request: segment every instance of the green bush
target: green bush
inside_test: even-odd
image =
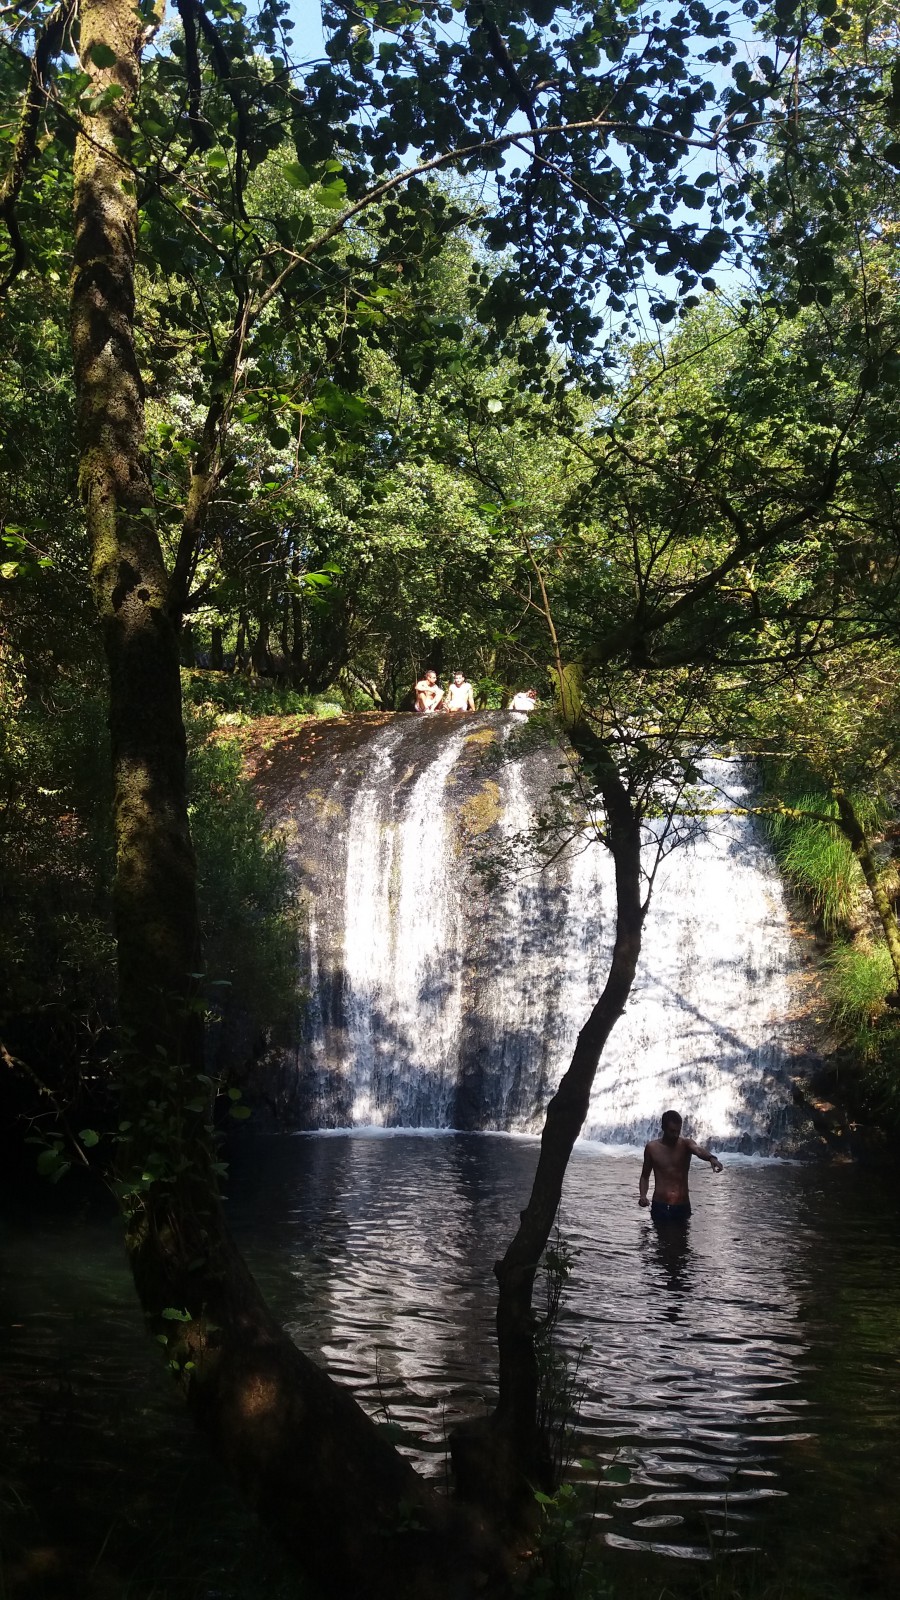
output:
[[[113,862],[108,741],[105,706],[98,692],[61,678],[45,693],[30,696],[18,691],[8,677],[0,686],[0,851],[3,863],[0,915],[0,1027],[32,1017],[52,1056],[57,1032],[68,1040],[83,1028],[94,1029],[111,1003],[114,986],[109,897]]]
[[[888,1129],[900,1128],[900,1016],[889,1000],[897,986],[888,948],[878,933],[850,942],[847,932],[871,920],[871,906],[860,867],[845,837],[826,822],[784,813],[766,817],[766,828],[783,872],[807,903],[833,945],[825,960],[823,987],[841,1048],[852,1067],[851,1078],[842,1078],[842,1088],[854,1115]],[[764,765],[765,798],[799,813],[811,811],[825,817],[838,815],[836,804],[826,791],[798,778],[783,762]],[[857,816],[868,834],[876,834],[883,826],[887,810],[883,799],[875,794],[854,794],[851,798]]]
[[[258,1033],[284,1019],[296,992],[296,924],[282,843],[268,834],[249,781],[243,776],[240,747],[234,742],[210,736],[209,720],[196,715],[189,719],[189,767],[191,828],[198,860],[198,887],[211,1009],[226,1027],[240,1019]]]
[[[303,694],[289,688],[238,673],[232,674],[183,668],[182,681],[185,704],[198,708],[210,708],[227,713],[242,713],[249,718],[267,715],[291,715],[333,717],[341,714],[345,708],[343,698],[337,690],[326,696]]]
[[[103,1100],[110,1027],[114,1019],[116,983],[111,893],[114,860],[106,702],[100,688],[61,678],[38,694],[30,694],[5,663],[0,682],[0,1041],[24,1067],[6,1087],[0,1115],[8,1121],[28,1110],[39,1078],[66,1106]],[[267,1027],[283,1018],[293,996],[296,936],[282,849],[267,834],[235,746],[209,739],[212,723],[187,709],[190,751],[191,820],[198,860],[199,890],[211,1013],[220,1023],[211,1042],[213,1063],[223,1064],[222,1038],[228,1032],[236,1066]]]
[[[887,945],[883,943],[868,945],[838,945],[827,958],[826,990],[835,1018],[851,1025],[873,1022],[883,1011],[887,997],[895,987],[896,980]]]
[[[794,887],[808,899],[812,910],[827,934],[834,936],[851,924],[857,914],[864,882],[860,868],[844,835],[826,823],[783,815],[767,817],[767,828],[782,870]],[[793,795],[785,802],[798,812],[811,811],[826,815],[837,815],[836,805],[826,794],[813,792]]]

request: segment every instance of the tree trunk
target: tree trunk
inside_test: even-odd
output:
[[[251,673],[255,675],[265,675],[269,665],[269,643],[270,627],[267,619],[263,619],[259,623],[257,634],[251,648],[249,660]]]
[[[865,833],[850,799],[844,791],[836,790],[835,797],[838,807],[840,826],[859,863],[874,906],[882,925],[896,980],[896,992],[900,995],[900,929],[892,906],[884,889]]]
[[[299,585],[301,569],[300,555],[295,553],[291,561],[291,574],[293,581],[290,598],[291,628],[291,642],[290,655],[295,681],[302,686],[304,679],[304,657],[305,643],[302,604],[299,595]]]
[[[71,292],[73,352],[79,411],[82,492],[91,544],[93,579],[108,661],[115,792],[116,873],[114,904],[118,949],[125,1121],[132,1125],[120,1164],[118,1186],[128,1218],[127,1244],[141,1301],[202,1430],[253,1504],[329,1594],[462,1600],[485,1583],[497,1596],[506,1592],[505,1558],[475,1520],[431,1491],[345,1391],[300,1352],[275,1322],[225,1228],[215,1177],[216,1148],[209,1126],[209,1080],[203,1076],[203,1025],[196,989],[200,952],[194,859],[188,826],[177,634],[167,606],[170,585],[156,531],[153,498],[144,467],[143,391],[134,348],[134,278],[138,210],[127,164],[144,24],[131,0],[82,0],[79,49],[93,107],[78,135],[75,158],[75,261]],[[121,92],[107,103],[103,92],[114,84]]]
[[[193,626],[189,621],[182,624],[180,635],[180,655],[181,665],[187,668],[196,668],[196,651]]]
[[[156,529],[152,490],[143,468],[144,431],[143,390],[133,342],[136,201],[122,164],[130,143],[132,102],[138,87],[142,19],[128,0],[87,0],[80,8],[80,55],[94,96],[116,86],[121,96],[85,119],[74,157],[74,267],[71,288],[72,337],[80,432],[80,485],[91,544],[93,589],[100,615],[109,670],[111,743],[115,785],[116,877],[114,896],[120,979],[120,1020],[136,1056],[148,1057],[159,1046],[169,1061],[201,1060],[200,1013],[190,1004],[200,959],[194,864],[185,803],[185,740],[182,722],[178,638],[167,612],[168,582]],[[95,45],[116,52],[114,65],[98,68],[90,57]]]
[[[213,625],[211,628],[209,661],[211,669],[220,672],[224,670],[223,634],[221,626]]]
[[[234,670],[243,671],[246,665],[246,641],[249,624],[246,613],[240,609],[238,616],[234,661]]]
[[[604,801],[609,843],[615,862],[617,909],[616,937],[605,987],[578,1037],[571,1063],[548,1107],[533,1188],[516,1233],[495,1271],[499,1286],[497,1316],[500,1398],[488,1424],[463,1425],[450,1441],[461,1494],[490,1509],[499,1520],[514,1527],[528,1523],[534,1510],[533,1488],[551,1489],[549,1452],[538,1423],[539,1372],[532,1301],[535,1276],[557,1214],[568,1161],[587,1114],[592,1085],[605,1044],[629,997],[639,957],[646,907],[641,898],[641,822],[607,750],[580,724],[572,730],[573,741],[597,772]]]

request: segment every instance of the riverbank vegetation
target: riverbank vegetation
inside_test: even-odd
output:
[[[842,932],[861,877],[872,911],[832,964],[836,1014],[885,1083],[894,1083],[893,999],[900,987],[895,871],[872,842],[896,808],[898,463],[897,124],[896,21],[888,6],[712,12],[699,3],[657,17],[628,4],[325,5],[325,51],[297,52],[287,5],[178,2],[177,18],[131,0],[63,2],[0,15],[3,166],[0,181],[1,790],[4,1137],[56,1178],[73,1160],[109,1159],[140,1300],[202,1431],[301,1566],[328,1589],[435,1598],[465,1588],[509,1594],[549,1466],[540,1421],[531,1293],[600,1055],[631,990],[650,893],[639,855],[647,827],[694,795],[698,751],[717,741],[765,755],[786,865]],[[452,1442],[460,1497],[441,1500],[339,1386],[303,1357],[269,1311],[223,1225],[210,1065],[229,1068],[215,1040],[252,1043],[289,1002],[292,928],[278,845],[267,838],[221,725],[272,707],[297,715],[402,707],[418,670],[465,665],[485,705],[536,679],[580,758],[581,782],[616,860],[619,917],[611,970],[550,1109],[534,1191],[499,1269],[499,1406]],[[827,870],[816,828],[846,840]]]

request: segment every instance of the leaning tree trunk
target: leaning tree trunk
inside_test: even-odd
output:
[[[200,948],[194,860],[187,815],[177,627],[144,464],[143,390],[134,347],[134,273],[138,218],[129,157],[133,105],[138,90],[143,23],[133,0],[81,0],[79,49],[83,70],[91,76],[89,106],[75,152],[75,261],[71,291],[72,340],[80,422],[81,487],[91,544],[93,580],[108,662],[115,793],[116,874],[114,896],[127,1139],[119,1166],[119,1186],[128,1216],[127,1244],[141,1301],[203,1431],[250,1501],[328,1593],[461,1600],[485,1582],[489,1594],[506,1593],[505,1560],[474,1519],[436,1496],[350,1397],[297,1349],[270,1314],[225,1227],[217,1190],[198,983]]]
[[[499,1287],[497,1317],[499,1392],[497,1407],[488,1422],[461,1426],[451,1442],[461,1494],[489,1507],[496,1519],[514,1528],[528,1525],[534,1513],[534,1488],[553,1489],[549,1452],[538,1421],[540,1376],[532,1305],[535,1276],[552,1230],[572,1149],[586,1118],[592,1086],[605,1044],[630,995],[639,957],[646,906],[641,898],[641,820],[618,774],[609,750],[579,720],[571,730],[572,741],[590,764],[603,795],[608,841],[615,863],[617,923],[611,962],[604,988],[578,1037],[570,1065],[548,1106],[532,1192],[515,1235],[495,1269]]]
[[[846,792],[836,789],[835,798],[838,807],[839,825],[849,843],[862,871],[873,905],[881,923],[895,976],[895,993],[900,994],[900,928],[892,905],[883,885],[864,829]]]

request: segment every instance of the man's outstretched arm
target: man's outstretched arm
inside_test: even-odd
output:
[[[691,1154],[710,1164],[714,1173],[719,1173],[723,1171],[723,1165],[713,1153],[700,1147],[692,1139],[687,1141]]]
[[[652,1161],[649,1144],[645,1148],[643,1166],[639,1182],[639,1205],[645,1207],[649,1205],[648,1192],[649,1182],[652,1171]]]

